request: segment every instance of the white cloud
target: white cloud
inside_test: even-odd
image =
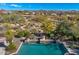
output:
[[[17,7],[21,7],[21,6],[16,4],[12,4],[9,6]]]

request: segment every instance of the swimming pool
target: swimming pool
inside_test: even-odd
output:
[[[16,54],[21,55],[64,55],[67,51],[67,49],[63,46],[65,45],[57,43],[47,44],[39,44],[35,43],[33,44],[23,43],[23,44],[20,49],[18,53]]]

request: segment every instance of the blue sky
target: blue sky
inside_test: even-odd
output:
[[[79,10],[79,3],[0,3],[0,9],[11,10]]]

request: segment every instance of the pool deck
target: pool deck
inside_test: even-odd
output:
[[[65,43],[67,42],[63,42],[63,43],[65,47],[68,51],[68,52],[64,54],[66,55],[73,54],[77,55],[77,53],[72,49],[67,47],[69,46]]]

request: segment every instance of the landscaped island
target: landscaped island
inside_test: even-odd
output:
[[[50,10],[52,11],[44,10],[39,10],[35,11],[31,10],[32,11],[25,10],[19,11],[21,10],[0,10],[0,48],[4,49],[5,51],[4,50],[3,54],[14,54],[31,55],[55,55],[72,54],[79,54],[78,51],[79,53],[79,11],[58,11]]]

